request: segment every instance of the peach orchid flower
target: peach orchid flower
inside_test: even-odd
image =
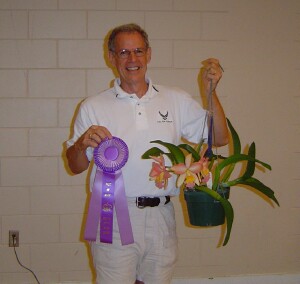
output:
[[[204,177],[200,180],[204,183],[207,183],[211,177],[210,170],[209,172],[208,165],[209,161],[208,158],[205,158],[203,156],[199,162],[202,163],[203,168],[202,169],[200,172],[202,177]]]
[[[185,163],[175,164],[177,165],[172,166],[170,170],[179,176],[177,180],[177,187],[179,187],[184,183],[185,183],[187,187],[192,188],[195,184],[199,185],[200,181],[198,176],[199,172],[203,169],[203,164],[201,161],[192,163],[192,154],[188,154],[185,158]]]
[[[167,170],[165,166],[165,161],[163,156],[161,155],[157,157],[153,156],[149,156],[157,162],[155,162],[152,163],[152,168],[149,175],[150,179],[150,180],[154,180],[157,187],[161,189],[162,188],[166,189],[168,182],[168,178],[172,177],[171,176],[171,175]]]

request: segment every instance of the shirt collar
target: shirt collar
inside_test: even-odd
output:
[[[150,78],[146,78],[146,82],[148,83],[148,89],[146,93],[142,98],[138,98],[136,94],[130,94],[124,91],[120,86],[121,83],[120,78],[116,78],[114,82],[114,89],[116,96],[117,99],[133,99],[138,100],[144,102],[146,102],[150,100],[155,96],[158,94],[158,89],[153,86],[152,81]]]

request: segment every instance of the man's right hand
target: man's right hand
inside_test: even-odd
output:
[[[86,155],[86,150],[89,146],[94,148],[98,146],[100,142],[106,138],[111,139],[112,135],[108,129],[102,126],[92,125],[86,132],[81,135],[74,145],[68,148],[66,154],[68,161],[69,167],[74,174],[78,174],[82,172],[87,169],[89,165],[89,161]]]
[[[107,128],[102,126],[92,125],[75,143],[76,147],[82,151],[85,151],[88,147],[92,147],[94,148],[98,146],[100,142],[106,138],[110,139],[112,138],[112,134],[110,132]]]

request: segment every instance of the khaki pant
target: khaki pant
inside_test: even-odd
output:
[[[114,214],[113,244],[100,243],[99,241],[91,243],[91,247],[94,264],[97,274],[97,284],[134,284],[137,279],[142,281],[146,284],[170,284],[177,256],[177,242],[175,216],[172,201],[165,205],[163,201],[161,205],[154,207],[147,207],[143,209],[137,208],[133,199],[129,199],[128,204],[134,239],[134,244],[122,246],[116,218]]]

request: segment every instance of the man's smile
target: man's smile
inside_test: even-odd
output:
[[[126,67],[126,70],[131,71],[136,71],[141,69],[142,68],[138,66],[135,66],[131,67]]]

